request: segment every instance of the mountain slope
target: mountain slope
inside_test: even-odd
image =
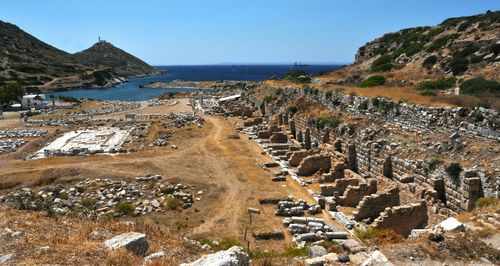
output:
[[[158,72],[155,68],[130,54],[114,46],[110,43],[105,41],[100,41],[91,47],[83,51],[74,54],[79,60],[88,64],[99,66],[103,66],[111,68],[113,72],[119,75],[124,76],[146,75]]]
[[[7,81],[17,81],[25,85],[40,85],[50,81],[57,77],[74,75],[81,71],[87,70],[84,64],[77,59],[72,55],[49,45],[41,41],[12,24],[0,21],[0,82]]]
[[[26,87],[37,87],[41,89],[55,89],[88,86],[110,86],[122,80],[116,76],[126,77],[140,75],[146,75],[156,73],[156,69],[144,62],[107,42],[100,42],[88,49],[75,54],[71,54],[51,46],[43,42],[14,25],[0,20],[0,85],[8,83],[17,82]]]
[[[366,44],[358,50],[354,63],[325,77],[333,82],[357,85],[368,76],[378,73],[386,76],[392,85],[398,85],[418,82],[425,79],[434,79],[446,76],[464,78],[475,76],[481,76],[495,80],[500,80],[500,10],[474,16],[447,19],[442,23],[433,27],[419,27],[406,29],[393,33],[389,33]]]

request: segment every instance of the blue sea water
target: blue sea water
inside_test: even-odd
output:
[[[268,79],[272,77],[283,77],[289,70],[296,69],[300,69],[312,74],[317,74],[323,71],[330,71],[338,68],[340,65],[310,65],[304,66],[282,65],[206,65],[202,66],[160,66],[159,68],[168,71],[163,74],[159,75],[137,78],[132,78],[127,82],[112,88],[97,89],[93,88],[83,88],[69,91],[53,93],[55,95],[59,95],[70,96],[78,98],[89,98],[105,100],[141,101],[147,99],[153,98],[165,92],[185,92],[194,91],[197,89],[183,88],[168,88],[162,89],[140,88],[140,85],[148,84],[151,82],[169,82],[174,80],[199,81],[233,80],[242,81],[258,81]]]

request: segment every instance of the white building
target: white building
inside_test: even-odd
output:
[[[22,108],[27,109],[31,108],[33,107],[37,109],[44,108],[47,104],[45,96],[45,94],[31,94],[27,95],[24,95],[21,102]]]

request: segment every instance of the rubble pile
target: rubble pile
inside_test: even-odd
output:
[[[0,138],[29,138],[40,137],[46,134],[48,130],[38,129],[19,129],[15,128],[15,129],[0,130]]]
[[[294,235],[293,240],[296,244],[301,244],[304,242],[313,242],[321,240],[346,239],[348,238],[348,233],[340,231],[333,226],[326,223],[323,218],[303,217],[293,217],[289,218],[283,218],[283,225],[288,228],[289,232]]]
[[[77,115],[103,115],[113,113],[138,109],[142,106],[140,102],[133,102],[111,101],[103,101],[103,106],[99,107],[95,109],[87,110],[83,110],[75,112],[72,112],[72,114]]]
[[[306,210],[309,214],[315,214],[320,213],[321,209],[319,205],[309,205],[305,200],[299,199],[298,201],[294,202],[292,198],[288,198],[287,200],[282,200],[277,203],[277,210],[275,213],[276,216],[284,216],[288,217],[297,216],[303,216]]]
[[[16,151],[17,148],[27,143],[27,140],[21,139],[3,139],[1,140],[0,141],[0,154],[12,152]]]
[[[57,214],[63,214],[76,213],[82,217],[95,218],[106,216],[112,216],[116,217],[126,215],[140,216],[155,212],[161,212],[168,209],[185,208],[190,208],[195,201],[202,200],[198,197],[194,198],[191,192],[194,187],[181,184],[172,184],[163,180],[161,175],[148,175],[137,177],[132,181],[120,181],[109,179],[88,179],[74,183],[65,187],[48,188],[36,191],[26,188],[0,196],[0,202],[5,202],[19,209],[42,211]]]
[[[191,113],[175,113],[169,114],[167,118],[172,120],[172,122],[165,122],[162,124],[164,128],[176,127],[179,128],[191,125],[195,125],[201,128],[202,126],[203,128],[204,119],[195,114],[190,112]]]

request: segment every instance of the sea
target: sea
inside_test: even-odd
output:
[[[273,77],[282,78],[289,70],[299,69],[311,74],[317,74],[321,72],[335,70],[342,65],[235,65],[200,65],[198,66],[158,66],[164,73],[157,75],[135,78],[131,78],[126,82],[111,88],[81,88],[68,91],[51,93],[57,96],[59,95],[70,96],[77,98],[88,98],[104,100],[140,101],[150,99],[167,92],[188,92],[198,90],[194,88],[141,88],[140,85],[145,85],[154,82],[170,82],[174,80],[195,81],[215,81],[224,80],[247,81],[262,81]]]

